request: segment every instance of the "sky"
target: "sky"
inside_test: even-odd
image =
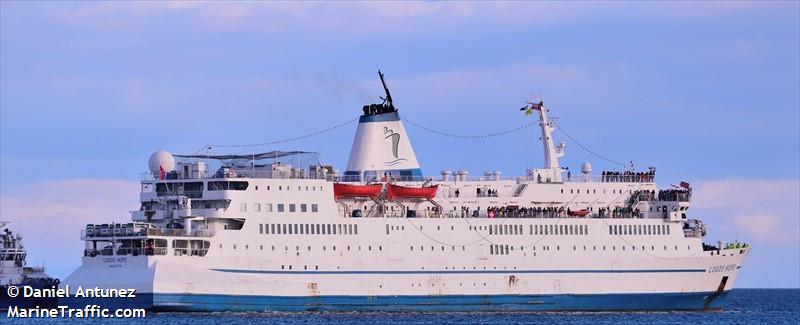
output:
[[[138,209],[138,182],[152,152],[163,149],[175,153],[194,153],[206,145],[262,143],[306,134],[357,118],[362,105],[377,102],[383,93],[376,72],[382,69],[402,117],[431,129],[460,135],[481,135],[511,129],[529,122],[518,110],[526,100],[543,99],[562,129],[554,137],[568,145],[562,164],[576,170],[587,160],[596,171],[620,168],[608,160],[658,167],[657,181],[662,188],[687,180],[695,189],[691,214],[707,223],[709,244],[719,240],[748,242],[754,247],[737,281],[737,287],[800,287],[800,1],[622,2],[299,2],[46,2],[0,1],[0,215],[26,236],[30,265],[46,265],[52,274],[64,278],[79,265],[83,247],[78,234],[85,224],[131,220],[128,211]],[[502,136],[475,140],[439,136],[405,123],[424,173],[435,176],[442,170],[469,170],[473,176],[494,169],[512,177],[543,164],[537,129],[528,128]],[[324,134],[278,145],[240,148],[241,153],[295,149],[321,152],[321,160],[344,170],[356,125],[352,124]],[[222,146],[212,146],[214,154],[235,152]]]

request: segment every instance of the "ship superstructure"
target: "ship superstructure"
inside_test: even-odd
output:
[[[58,289],[60,281],[47,275],[43,267],[33,267],[27,265],[27,251],[22,242],[23,238],[19,233],[15,233],[11,230],[9,222],[0,220],[0,310],[4,310],[12,306],[23,307],[53,307],[56,303],[56,299],[47,297],[31,297],[27,298],[19,296],[9,296],[8,291],[9,287],[14,286],[19,288],[20,292],[26,287],[30,287],[34,289]]]
[[[140,209],[132,212],[131,224],[89,224],[81,236],[86,243],[82,264],[65,282],[73,287],[136,288],[139,302],[155,309],[196,311],[235,310],[627,310],[720,308],[726,292],[731,289],[749,249],[746,245],[703,244],[704,223],[690,217],[691,188],[688,184],[668,189],[656,188],[654,167],[644,171],[605,171],[594,175],[590,163],[583,164],[580,175],[572,175],[558,163],[566,148],[553,140],[554,125],[543,102],[529,104],[524,110],[538,117],[544,152],[544,166],[526,171],[524,176],[509,179],[494,171],[472,178],[467,171],[442,171],[441,176],[425,178],[385,83],[386,97],[383,103],[364,106],[345,173],[317,163],[301,167],[296,163],[314,152],[284,151],[236,155],[172,155],[161,150],[150,158],[150,172],[141,183]],[[212,164],[220,164],[214,173],[208,170]]]

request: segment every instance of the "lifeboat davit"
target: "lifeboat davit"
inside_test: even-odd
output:
[[[590,211],[585,209],[583,209],[581,210],[571,211],[567,214],[570,216],[584,217],[590,213]]]
[[[334,198],[361,197],[377,198],[380,194],[382,190],[383,186],[382,184],[362,185],[355,185],[339,183],[333,183],[334,194]]]
[[[392,200],[398,198],[412,198],[427,199],[431,199],[435,198],[438,189],[438,185],[423,187],[407,187],[390,184],[389,183],[387,191],[387,199]]]

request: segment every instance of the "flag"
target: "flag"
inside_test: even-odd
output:
[[[164,170],[163,166],[159,166],[159,180],[165,180],[166,174],[165,170]]]
[[[690,184],[689,183],[685,181],[681,181],[680,183],[680,187],[685,188],[683,189],[691,190]]]
[[[543,106],[543,101],[538,102],[540,103],[528,103],[531,104],[520,109],[525,111],[525,115],[529,115],[533,114],[533,111],[536,110],[541,110]]]

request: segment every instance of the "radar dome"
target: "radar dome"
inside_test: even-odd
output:
[[[159,177],[161,169],[166,173],[173,171],[175,166],[175,160],[172,154],[164,150],[160,150],[152,154],[149,159],[149,169],[154,177]]]
[[[592,167],[590,163],[586,162],[584,162],[581,167],[581,170],[583,174],[591,174],[592,170]]]

